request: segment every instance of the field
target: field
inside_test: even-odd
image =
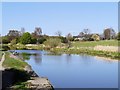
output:
[[[81,41],[73,42],[72,41],[72,46],[75,47],[93,47],[98,45],[107,46],[118,46],[118,43],[120,43],[120,40],[119,42],[116,40],[103,40],[101,41],[85,41],[81,42],[83,41],[79,42]]]

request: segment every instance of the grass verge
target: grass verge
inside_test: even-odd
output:
[[[19,59],[14,58],[10,57],[11,52],[10,54],[10,52],[5,52],[5,59],[3,63],[4,68],[5,66],[5,71],[3,72],[8,72],[8,73],[6,76],[5,78],[9,78],[9,76],[7,76],[8,75],[11,73],[14,75],[12,76],[10,74],[10,78],[11,77],[13,78],[12,83],[12,87],[11,84],[9,88],[11,88],[11,90],[13,89],[16,90],[26,90],[27,88],[26,84],[27,86],[27,82],[26,81],[30,79],[30,75],[25,71],[24,70],[25,66],[29,65],[25,62]]]
[[[29,65],[27,63],[19,59],[17,59],[10,57],[10,52],[5,52],[5,59],[3,63],[3,67],[8,68],[22,69],[24,69],[26,65]]]

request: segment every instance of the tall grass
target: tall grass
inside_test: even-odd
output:
[[[109,57],[108,58],[120,60],[120,53],[116,52],[111,52],[103,51],[99,51],[90,49],[86,49],[82,48],[83,49],[77,49],[79,50],[74,49],[70,49],[66,50],[66,52],[64,53],[71,54],[86,54],[94,56]]]

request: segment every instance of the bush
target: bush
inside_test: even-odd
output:
[[[11,42],[10,41],[8,37],[9,36],[5,36],[3,37],[2,38],[2,42],[3,44],[7,44]]]
[[[36,38],[32,38],[31,40],[31,44],[36,44],[37,43],[37,39]]]
[[[11,49],[7,46],[2,46],[2,50],[6,51]]]
[[[43,44],[46,40],[46,38],[42,37],[38,39],[38,43],[41,44]]]
[[[68,41],[66,37],[60,37],[62,43],[68,43]]]
[[[99,35],[95,34],[93,34],[91,38],[92,39],[95,41],[99,41],[100,39]]]
[[[56,47],[61,44],[61,40],[57,38],[48,38],[50,39],[46,39],[48,40],[44,42],[45,45],[52,48]]]

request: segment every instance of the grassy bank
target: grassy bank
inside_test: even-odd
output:
[[[5,85],[3,89],[4,90],[8,89],[6,90],[30,90],[28,89],[33,90],[45,86],[45,89],[49,88],[45,85],[48,85],[49,86],[47,82],[46,81],[42,81],[43,82],[43,86],[41,83],[39,86],[39,83],[37,84],[33,82],[39,82],[34,78],[38,78],[37,79],[39,78],[39,81],[40,83],[42,79],[38,77],[38,76],[31,68],[28,64],[17,57],[9,52],[5,52],[5,59],[3,63],[3,65],[5,68],[6,69],[2,72],[3,78],[2,78],[4,82],[3,81],[3,86],[5,83]],[[33,55],[35,54],[31,54],[23,53],[25,55]],[[52,90],[52,85],[50,89],[47,90]],[[24,67],[27,66],[26,68]],[[48,79],[43,79],[46,80]],[[30,84],[33,83],[35,84]],[[11,83],[8,83],[9,82]]]
[[[53,50],[52,48],[51,54],[48,55],[59,55],[64,53],[67,54],[76,54],[83,55],[84,54],[94,56],[106,57],[107,58],[115,59],[119,60],[120,56],[120,53],[116,52],[113,52],[101,51],[94,50],[90,48],[80,48],[78,49],[74,48],[64,49],[58,48],[54,48]]]
[[[95,56],[105,57],[113,59],[115,59],[119,60],[120,56],[120,53],[116,52],[112,52],[100,51],[90,49],[86,49],[82,48],[84,49],[77,49],[79,50],[73,49],[69,49],[66,51],[65,52],[65,53],[70,54],[83,54]]]
[[[12,82],[9,88],[17,90],[19,89],[20,90],[22,89],[23,90],[27,89],[26,84],[27,86],[27,82],[26,81],[30,79],[30,75],[24,70],[25,66],[29,65],[25,62],[17,58],[11,57],[11,53],[9,52],[5,52],[5,59],[3,63],[3,68],[4,66],[5,70],[3,73],[4,77],[3,76],[3,81],[5,76],[5,80],[7,77],[9,81],[10,79],[9,78],[13,78],[13,80],[9,82]],[[10,77],[9,76],[10,74]]]
[[[2,57],[2,51],[0,51],[0,61]]]
[[[102,51],[98,50],[96,50],[93,48],[99,45],[100,45],[104,47],[109,46],[114,46],[115,47],[120,46],[118,44],[120,41],[119,42],[116,40],[105,40],[103,41],[85,41],[81,42],[83,41],[79,42],[81,41],[72,42],[71,47],[69,48],[54,48],[51,50],[49,50],[53,53],[56,53],[57,55],[57,52],[59,56],[60,52],[62,55],[62,53],[73,54],[85,54],[95,56],[105,57],[113,59],[115,59],[119,60],[120,56],[120,51],[119,53],[117,52],[112,52],[109,50],[107,51],[103,50],[105,51],[100,50]]]
[[[36,45],[37,44],[31,45],[26,45],[18,44],[13,46],[16,47],[18,49],[30,49],[43,50],[47,50],[51,52],[51,53],[48,54],[51,55],[59,55],[63,53],[74,54],[86,54],[90,55],[99,56],[106,57],[114,59],[119,59],[120,57],[120,53],[116,52],[111,52],[110,50],[106,51],[95,50],[94,47],[99,46],[97,45],[106,46],[104,47],[109,46],[113,46],[115,47],[120,46],[120,41],[116,40],[103,40],[99,41],[79,41],[71,42],[71,47],[69,48],[67,48],[67,43],[66,46],[65,44],[63,48],[59,47],[61,48],[49,48],[48,50],[46,46],[42,44]]]
[[[25,67],[25,66],[29,65],[27,63],[19,59],[16,59],[12,57],[10,57],[10,52],[5,52],[5,62],[4,60],[3,65],[5,68],[9,68],[22,69],[22,71]]]

